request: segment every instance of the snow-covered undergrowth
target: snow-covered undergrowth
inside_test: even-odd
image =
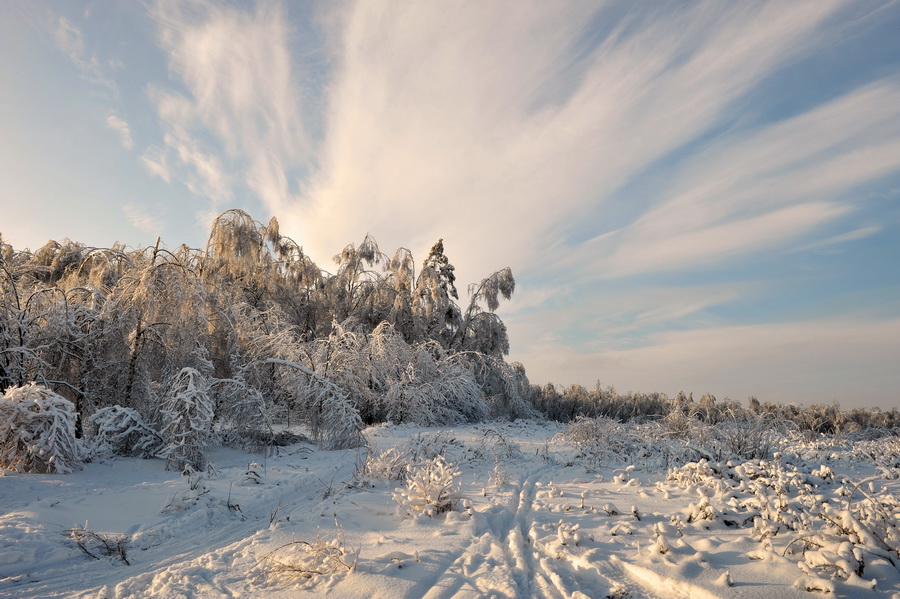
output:
[[[30,383],[22,386],[10,387],[0,398],[0,468],[10,468],[18,471],[42,473],[67,473],[80,466],[82,452],[76,442],[75,431],[76,415],[74,405],[63,397],[40,385]]]
[[[814,592],[831,596],[900,598],[900,453],[897,434],[815,439],[752,432],[750,447],[719,427],[681,431],[677,422],[634,425],[583,419],[568,426],[542,421],[500,422],[435,429],[406,425],[381,425],[365,429],[366,445],[358,449],[326,451],[299,441],[266,455],[224,448],[208,452],[209,467],[186,476],[165,469],[165,460],[120,456],[121,451],[95,451],[93,460],[69,475],[4,472],[0,484],[0,597],[139,597],[371,597],[412,598],[487,597],[622,598],[661,597],[811,597]],[[118,446],[119,419],[140,438],[140,427],[125,414],[109,415],[110,447]],[[767,456],[753,454],[768,443]]]

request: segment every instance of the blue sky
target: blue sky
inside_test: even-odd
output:
[[[523,362],[533,383],[613,385],[620,391],[711,393],[731,399],[892,407],[900,405],[900,5],[895,2],[465,2],[218,2],[165,0],[142,3],[84,2],[6,2],[0,20],[0,233],[17,248],[37,248],[50,239],[70,238],[95,246],[150,246],[159,234],[168,245],[203,245],[213,215],[237,206],[262,221],[277,215],[283,232],[294,238],[326,270],[342,247],[371,233],[387,253],[403,245],[421,260],[438,237],[464,285],[510,265],[518,282],[516,296],[500,310],[511,331],[511,359]]]

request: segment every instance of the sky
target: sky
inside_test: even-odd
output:
[[[495,271],[510,266],[517,280],[515,296],[498,311],[510,329],[511,360],[521,361],[534,384],[613,386],[620,392],[706,393],[737,400],[899,407],[900,394],[900,3],[887,1],[697,2],[390,1],[208,2],[202,0],[30,2],[12,0],[0,4],[0,234],[18,250],[68,238],[93,246],[169,244],[203,247],[214,215],[240,207],[262,222],[277,216],[281,229],[327,271],[342,248],[371,234],[387,254],[406,246],[420,262],[439,237],[464,289]]]

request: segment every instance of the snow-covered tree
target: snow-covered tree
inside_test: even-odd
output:
[[[9,388],[0,399],[0,467],[35,473],[69,473],[81,465],[81,452],[75,436],[75,419],[74,404],[45,387],[33,383]]]
[[[211,434],[220,442],[252,445],[270,437],[269,421],[300,417],[323,446],[355,444],[361,425],[390,419],[411,422],[462,422],[484,417],[490,404],[494,415],[521,415],[523,375],[502,361],[509,346],[505,327],[495,312],[500,297],[509,297],[515,284],[508,269],[496,273],[472,289],[470,306],[464,315],[457,304],[456,273],[438,240],[417,273],[411,252],[402,247],[389,259],[369,234],[359,245],[350,244],[336,257],[337,269],[333,275],[319,269],[293,240],[281,235],[276,218],[263,225],[241,210],[228,210],[215,219],[205,248],[196,250],[183,245],[170,252],[159,239],[149,248],[90,248],[68,240],[49,243],[33,254],[15,251],[0,238],[0,388],[36,380],[74,403],[79,420],[101,412],[101,423],[113,425],[114,413],[104,409],[118,406],[136,411],[115,413],[122,427],[135,414],[152,430],[172,426],[177,385],[189,368],[205,381]]]
[[[214,411],[214,406],[209,394],[209,383],[205,376],[193,368],[187,367],[179,371],[169,384],[161,410],[163,425],[161,433],[166,442],[166,446],[158,455],[166,459],[166,470],[183,470],[188,468],[198,471],[203,470],[207,464],[205,452],[211,440]]]
[[[454,268],[444,253],[443,241],[439,240],[432,248],[419,274],[413,294],[412,312],[420,322],[427,338],[434,339],[446,347],[450,346],[462,323],[462,318],[459,308],[454,301],[459,296],[455,286]]]
[[[85,379],[85,392],[98,407],[119,404],[137,409],[150,421],[158,398],[158,389],[181,368],[188,367],[206,371],[210,368],[208,350],[197,349],[205,346],[209,317],[206,291],[198,274],[182,262],[182,258],[165,249],[158,240],[154,247],[132,254],[132,265],[108,294],[92,326],[86,358],[93,365]]]
[[[271,442],[273,435],[265,400],[261,393],[241,378],[234,379],[214,379],[210,381],[210,395],[214,403],[214,418],[213,429],[224,444],[245,446],[251,449],[263,449]]]
[[[87,453],[91,459],[112,455],[119,455],[146,458],[155,457],[165,446],[162,436],[145,422],[139,413],[133,409],[116,405],[103,408],[91,415],[87,427]]]
[[[503,356],[509,353],[509,341],[506,326],[496,313],[500,298],[510,299],[515,289],[515,281],[511,271],[508,267],[496,272],[470,288],[470,304],[461,319],[461,323],[452,337],[449,346],[453,349],[461,351],[468,350],[494,356]]]

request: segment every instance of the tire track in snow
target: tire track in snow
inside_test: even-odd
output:
[[[424,598],[429,599],[445,599],[467,597],[482,597],[490,595],[509,598],[541,596],[557,597],[556,594],[535,594],[535,589],[546,587],[535,573],[540,564],[534,552],[530,532],[533,521],[531,517],[537,493],[537,483],[550,467],[546,466],[529,472],[521,483],[516,486],[510,499],[505,505],[495,504],[483,511],[475,513],[475,517],[481,519],[483,532],[467,546],[456,560],[425,584],[430,588]]]
[[[627,595],[623,595],[626,586],[622,582],[630,578],[621,567],[609,567],[608,562],[609,555],[597,549],[587,551],[573,550],[571,545],[560,547],[546,540],[547,533],[539,526],[538,519],[543,520],[545,524],[554,520],[549,511],[538,502],[537,487],[540,476],[549,470],[548,466],[527,479],[523,485],[519,506],[514,516],[515,525],[511,530],[509,540],[510,553],[518,562],[528,564],[520,571],[528,573],[529,578],[520,583],[520,596],[560,599],[586,599],[590,597],[625,596],[642,599],[644,595],[629,588]],[[549,535],[559,539],[563,536]]]
[[[551,465],[529,471],[505,504],[494,504],[474,515],[479,519],[479,533],[452,563],[419,585],[408,595],[430,599],[459,599],[491,597],[503,598],[578,599],[627,593],[623,595],[637,599],[656,596],[652,591],[628,574],[619,562],[609,562],[609,556],[598,549],[574,554],[569,547],[564,552],[546,540],[547,533],[542,531],[539,521],[550,522],[553,518],[538,499],[538,486],[544,476],[553,469]]]

